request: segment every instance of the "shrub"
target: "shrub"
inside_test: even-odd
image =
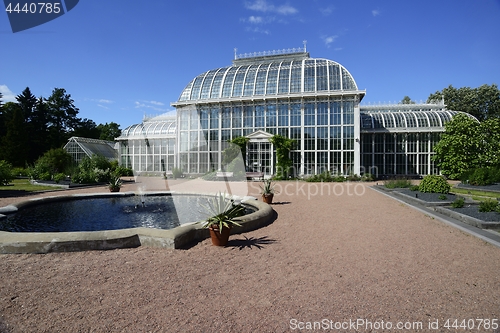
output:
[[[447,196],[443,194],[442,194],[438,196],[438,199],[441,200],[447,200]]]
[[[375,180],[375,178],[373,174],[369,173],[365,173],[361,176],[361,180],[363,181],[370,182]]]
[[[172,168],[172,174],[174,179],[181,178],[183,175],[183,173],[181,169],[179,168]]]
[[[412,185],[408,188],[412,191],[417,191],[419,190],[419,186],[417,185]]]
[[[59,173],[53,176],[53,180],[57,183],[61,182],[60,181],[65,179],[66,177],[67,176],[63,173]]]
[[[133,171],[132,169],[124,167],[125,166],[118,166],[114,169],[114,173],[115,173],[121,177],[130,177],[134,176]]]
[[[463,198],[458,198],[454,200],[451,205],[454,208],[461,208],[463,207],[465,202]]]
[[[487,200],[480,202],[479,207],[479,212],[490,212],[497,211],[499,208],[499,203],[495,200],[491,199],[487,199]]]
[[[330,182],[334,181],[334,178],[329,171],[325,170],[325,171],[319,174],[315,174],[310,176],[305,179],[308,182]]]
[[[428,175],[424,177],[419,186],[419,191],[422,192],[435,193],[439,193],[448,194],[450,190],[451,187],[444,177],[436,175]]]
[[[28,177],[29,175],[29,169],[25,168],[21,168],[17,167],[15,168],[13,168],[11,173],[13,177]]]
[[[73,162],[72,156],[66,152],[63,148],[58,148],[56,149],[52,149],[43,154],[36,162],[35,165],[40,165],[40,169],[43,169],[43,173],[48,171],[51,175],[53,174],[65,172],[69,168],[70,168]]]
[[[399,188],[408,188],[412,186],[411,180],[404,178],[393,178],[395,179],[391,179],[384,181],[384,183],[385,187],[390,189]]]
[[[13,177],[12,172],[11,173],[12,168],[11,164],[4,160],[0,160],[0,185],[7,185],[12,181]]]
[[[463,173],[460,177],[461,183],[467,183],[472,185],[481,186],[485,186],[490,185],[497,182],[500,182],[500,168],[479,168],[477,169],[469,170]]]
[[[350,181],[360,181],[361,179],[361,177],[356,174],[351,174],[346,178]]]

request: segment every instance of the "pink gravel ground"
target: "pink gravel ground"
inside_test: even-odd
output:
[[[213,247],[208,239],[185,250],[143,248],[67,253],[0,255],[0,332],[290,332],[294,331],[371,332],[494,332],[493,319],[500,319],[500,249],[372,190],[365,184],[319,184],[280,182],[281,191],[275,198],[276,221],[264,228],[243,234],[231,236],[229,246],[224,248]],[[475,330],[453,329],[444,328],[447,319],[472,320]],[[184,189],[201,189],[200,182],[183,182]],[[397,329],[398,322],[412,326],[422,324],[422,329]],[[105,188],[66,191],[66,193],[106,191]],[[27,198],[0,199],[1,206]],[[258,196],[257,183],[250,183],[249,192]],[[479,319],[489,320],[490,326],[481,325]],[[306,329],[318,321],[317,330]],[[336,330],[335,326],[344,325],[345,329]],[[133,189],[130,183],[123,190]],[[350,320],[359,325],[348,325]]]

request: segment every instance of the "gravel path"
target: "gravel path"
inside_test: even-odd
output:
[[[231,236],[229,246],[225,248],[213,247],[208,239],[184,250],[146,248],[37,255],[2,255],[0,263],[0,332],[278,332],[301,331],[299,322],[318,322],[334,326],[358,320],[371,321],[375,328],[382,323],[394,325],[393,329],[372,329],[365,324],[341,332],[466,332],[444,329],[446,319],[500,319],[500,249],[431,218],[371,189],[365,185],[297,183],[279,183],[281,189],[273,205],[278,217],[271,225],[252,232]],[[422,322],[423,330],[396,330],[397,322]],[[439,320],[437,330],[429,329],[429,323]],[[250,193],[257,195],[257,186],[250,184]],[[0,206],[17,200],[5,199],[0,199]],[[494,332],[483,328],[473,332]]]

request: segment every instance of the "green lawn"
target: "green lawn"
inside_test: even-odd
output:
[[[471,189],[464,189],[460,188],[452,187],[450,191],[452,193],[456,194],[460,194],[472,196],[473,199],[478,200],[479,200],[487,198],[492,198],[496,199],[500,198],[500,193],[477,190]]]
[[[56,187],[46,186],[34,185],[30,183],[28,179],[14,179],[9,185],[5,186],[0,186],[0,191],[18,191],[31,192],[49,190],[57,190],[61,189]]]

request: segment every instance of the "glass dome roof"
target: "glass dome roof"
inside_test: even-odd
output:
[[[259,61],[242,63],[235,62],[232,66],[220,68],[208,71],[197,76],[186,86],[180,96],[178,102],[211,99],[221,99],[239,97],[268,96],[339,91],[356,91],[358,88],[352,76],[345,67],[331,60],[305,57],[301,59],[264,59]]]
[[[362,131],[367,131],[379,129],[392,129],[425,128],[443,128],[446,122],[450,121],[454,115],[463,112],[446,110],[430,110],[408,111],[403,111],[395,110],[379,112],[363,112],[363,109],[361,112],[361,127]],[[466,114],[474,119],[475,119],[472,115]]]
[[[160,136],[170,135],[175,137],[176,129],[176,118],[159,118],[157,119],[153,118],[139,124],[135,124],[128,127],[123,130],[121,134],[121,138],[126,138],[137,137],[141,138],[148,137],[152,137],[156,135]]]

